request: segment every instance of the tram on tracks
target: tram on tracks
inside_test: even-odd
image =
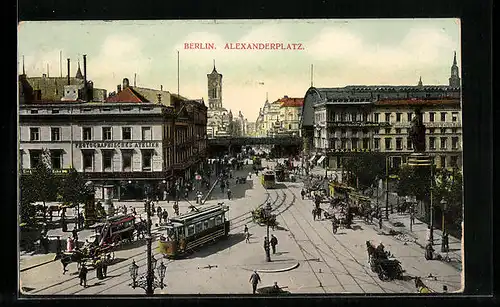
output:
[[[135,229],[135,216],[132,214],[127,214],[123,215],[119,215],[112,217],[101,223],[94,224],[90,228],[96,230],[94,235],[99,243],[98,245],[101,246],[107,245],[115,243],[115,244],[119,243],[123,240],[132,241]]]
[[[267,189],[271,189],[276,188],[276,172],[271,170],[267,170],[263,172],[261,178],[261,184]]]
[[[159,240],[159,252],[168,258],[174,259],[182,256],[198,247],[214,242],[222,238],[227,238],[230,226],[229,221],[226,216],[226,213],[229,209],[227,205],[219,204],[198,209],[194,211],[171,218],[166,226],[166,233],[161,236]]]

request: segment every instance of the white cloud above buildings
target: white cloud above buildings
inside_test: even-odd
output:
[[[78,33],[72,33],[75,44],[64,34],[65,26],[61,24],[50,29],[61,33],[52,34],[52,41],[38,40],[36,24],[20,27],[20,46],[19,55],[25,55],[26,70],[29,76],[36,76],[46,72],[46,64],[50,65],[51,75],[59,75],[59,51],[63,50],[63,75],[66,75],[66,57],[72,57],[72,76],[76,70],[76,56],[86,53],[88,61],[88,76],[96,86],[113,92],[125,76],[132,82],[135,72],[139,86],[164,89],[177,92],[177,49],[180,53],[180,94],[192,98],[203,98],[207,101],[207,74],[211,72],[215,58],[218,72],[223,73],[223,105],[237,114],[240,109],[251,121],[256,118],[258,110],[264,103],[267,91],[270,100],[275,100],[285,95],[292,97],[303,97],[310,84],[310,65],[314,63],[314,85],[324,87],[342,86],[352,84],[416,84],[420,75],[425,84],[447,84],[454,51],[457,50],[457,59],[460,63],[459,25],[453,20],[433,22],[426,20],[407,20],[393,23],[387,21],[383,28],[378,21],[367,22],[361,27],[354,22],[289,22],[282,21],[265,24],[253,21],[249,24],[239,22],[203,23],[159,23],[151,26],[144,22],[135,28],[130,26],[130,22],[120,30],[120,22],[115,22],[110,26],[93,24],[87,32],[68,27],[68,32],[83,31],[80,35],[86,40],[77,43]],[[302,43],[305,50],[290,51],[266,50],[224,50],[225,44],[232,42],[252,43],[267,42]],[[217,50],[185,50],[184,43],[213,43]],[[61,37],[60,42],[53,37]]]

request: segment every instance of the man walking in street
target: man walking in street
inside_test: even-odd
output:
[[[248,228],[246,224],[244,226],[244,233],[248,233]]]
[[[87,275],[88,269],[87,269],[85,264],[82,264],[81,268],[79,273],[80,285],[84,286],[86,289],[87,285]]]
[[[305,197],[305,195],[306,194],[303,188],[301,191],[301,196],[303,201]]]
[[[258,283],[261,281],[260,277],[256,270],[255,269],[251,276],[249,280],[249,281],[252,285],[253,293],[254,295],[256,292]]]
[[[247,231],[245,234],[245,242],[247,243],[251,243],[249,241],[250,235],[251,234]]]
[[[271,238],[270,242],[272,249],[273,254],[277,253],[276,252],[276,246],[278,245],[278,241],[276,237],[272,234],[271,233]]]
[[[231,197],[232,193],[230,189],[228,189],[227,192],[228,200],[231,200]]]

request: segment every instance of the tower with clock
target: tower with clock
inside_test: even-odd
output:
[[[208,84],[208,93],[209,109],[222,109],[222,74],[218,73],[215,66],[215,59],[214,64],[213,71],[209,74],[207,74]]]

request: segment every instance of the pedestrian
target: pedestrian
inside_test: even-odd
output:
[[[85,287],[87,287],[87,274],[88,270],[85,264],[86,263],[83,263],[80,270],[79,274],[80,284],[81,285]]]
[[[49,251],[49,244],[50,242],[47,236],[48,235],[43,235],[40,240],[40,242],[43,248],[44,252],[44,254],[47,254]]]
[[[426,237],[426,241],[428,242],[431,242],[431,232],[429,224],[427,227]]]
[[[96,262],[95,260],[96,275],[97,279],[101,280],[102,278],[103,280],[103,262],[101,258],[97,258]]]
[[[382,216],[381,211],[378,216],[378,219],[379,229],[382,229]]]
[[[73,251],[73,240],[70,235],[69,237],[68,235],[67,242],[66,250],[69,252]]]
[[[231,197],[232,193],[230,189],[228,189],[227,192],[228,200],[231,200]]]
[[[160,206],[158,206],[157,209],[157,215],[159,219],[159,223],[161,223],[162,217],[162,210]]]
[[[168,214],[167,210],[164,210],[162,211],[163,219],[165,223],[168,222]]]
[[[62,248],[62,244],[60,238],[60,236],[57,236],[56,243],[56,253],[58,256],[61,252]]]
[[[444,250],[444,252],[448,252],[449,250],[449,241],[448,234],[446,231],[442,238],[443,242]]]
[[[276,246],[278,245],[278,241],[276,237],[272,234],[271,237],[270,243],[271,245],[273,254],[277,253],[276,252]]]
[[[244,233],[247,233],[248,232],[248,228],[246,224],[244,226]]]
[[[261,282],[261,279],[259,275],[255,269],[251,276],[249,280],[249,282],[252,284],[253,294],[257,293],[256,292],[258,283]]]
[[[250,233],[247,231],[245,235],[245,241],[246,243],[250,243],[249,240],[250,237]]]
[[[448,289],[446,285],[443,285],[443,293],[448,293]]]
[[[303,188],[301,191],[301,196],[303,201],[305,197],[305,195],[306,194]]]
[[[110,255],[104,255],[102,261],[102,274],[105,279],[107,276],[107,269],[110,258]]]

